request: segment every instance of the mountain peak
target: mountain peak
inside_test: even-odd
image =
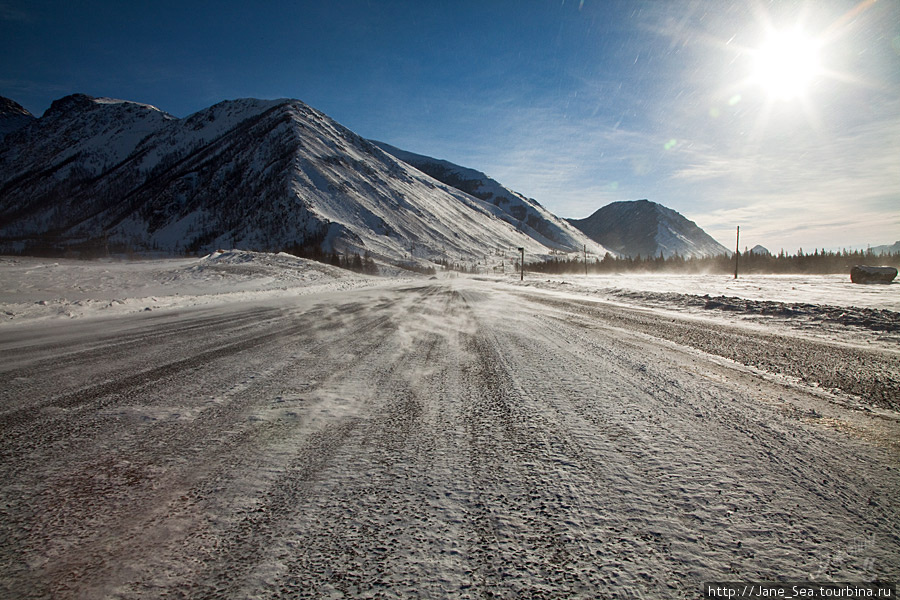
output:
[[[585,219],[569,219],[572,224],[597,242],[625,256],[672,256],[676,254],[683,256],[699,256],[727,254],[728,250],[712,238],[692,221],[672,209],[646,199],[632,201],[618,201],[603,207]]]
[[[44,117],[68,113],[93,107],[95,98],[85,94],[77,93],[68,95],[53,101],[48,109],[44,113]]]
[[[35,119],[34,115],[16,102],[8,98],[0,96],[0,140],[2,140],[5,136],[22,128]]]
[[[164,112],[152,105],[119,99],[104,97],[95,97],[81,93],[75,93],[58,99],[52,102],[50,107],[44,112],[43,117],[54,117],[82,112],[103,106],[123,106],[130,109],[139,108],[164,114]]]
[[[33,117],[33,114],[16,102],[8,98],[0,96],[0,117],[15,116]]]

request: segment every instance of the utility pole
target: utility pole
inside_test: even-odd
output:
[[[739,246],[739,234],[740,230],[739,226],[737,226],[735,258],[735,270],[734,279],[738,279],[739,255],[740,257]]]
[[[586,245],[587,244],[583,245],[584,257],[584,264],[585,274],[587,277],[588,273],[588,269],[586,253]]]
[[[520,275],[520,281],[524,281],[524,247],[519,247],[518,250],[520,251],[521,255],[521,261],[520,266],[521,264]]]

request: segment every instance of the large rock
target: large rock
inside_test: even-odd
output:
[[[890,283],[898,276],[898,271],[895,267],[879,266],[854,265],[851,270],[851,281],[854,283],[864,284],[873,283]]]

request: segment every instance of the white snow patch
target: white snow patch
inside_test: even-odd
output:
[[[735,280],[733,276],[715,275],[627,274],[592,276],[530,275],[526,272],[525,282],[514,284],[572,298],[589,299],[627,306],[635,306],[655,312],[675,312],[693,319],[742,326],[794,336],[801,336],[837,344],[864,347],[877,347],[891,351],[900,351],[900,335],[896,327],[900,304],[900,285],[860,285],[850,283],[848,275],[747,275]],[[742,306],[754,302],[782,303],[777,307]]]
[[[113,260],[83,261],[64,259],[53,260],[27,257],[0,257],[0,325],[49,318],[78,318],[204,305],[354,288],[374,284],[380,280],[284,253],[274,254],[230,250],[216,252],[201,258],[125,261]]]
[[[548,282],[556,282],[556,287],[565,286],[570,292],[573,288],[593,293],[606,293],[622,290],[645,292],[737,297],[752,300],[869,308],[900,311],[900,284],[882,285],[860,285],[851,283],[849,275],[741,275],[737,280],[731,275],[701,274],[633,274],[594,275],[588,277],[531,274],[526,273],[526,280]]]

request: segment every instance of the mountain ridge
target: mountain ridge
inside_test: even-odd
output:
[[[227,100],[180,119],[147,104],[74,94],[57,100],[45,114],[0,143],[0,252],[19,252],[112,247],[144,252],[179,253],[209,251],[224,246],[269,250],[314,246],[326,251],[369,253],[388,262],[497,264],[516,247],[524,247],[530,255],[546,256],[555,250],[509,223],[508,215],[498,207],[428,176],[299,100]]]
[[[486,174],[475,169],[458,165],[449,161],[407,151],[383,142],[371,140],[379,148],[434,178],[461,191],[493,204],[503,212],[505,220],[548,247],[565,252],[579,252],[586,246],[594,254],[606,252],[606,248],[598,247],[597,242],[586,236],[567,221],[553,214],[535,200],[504,186]]]

